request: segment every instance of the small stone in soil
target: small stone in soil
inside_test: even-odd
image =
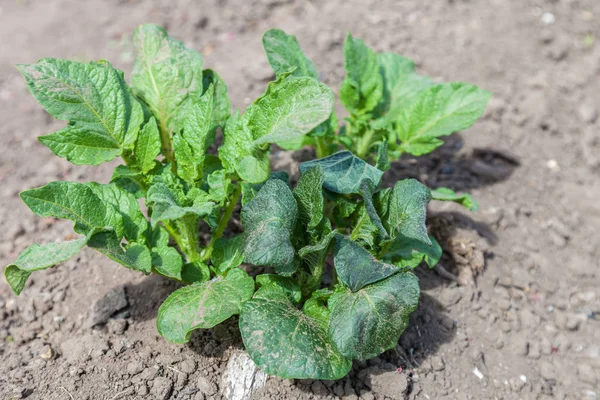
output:
[[[96,325],[106,323],[112,314],[128,306],[128,303],[124,288],[121,286],[112,289],[101,298],[94,302],[91,308],[90,315],[87,322],[86,327],[90,328]]]
[[[157,377],[153,382],[151,392],[157,400],[167,400],[170,396],[173,390],[173,382],[169,378],[163,377]]]

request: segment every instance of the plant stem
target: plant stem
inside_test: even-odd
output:
[[[204,251],[200,260],[204,261],[208,260],[211,256],[214,244],[223,234],[228,225],[230,219],[234,211],[239,199],[241,195],[241,185],[238,185],[235,189],[222,215],[218,225],[215,231],[213,232],[211,240],[209,244]]]
[[[323,158],[329,156],[329,146],[324,137],[315,137],[316,151],[317,160],[318,159]]]

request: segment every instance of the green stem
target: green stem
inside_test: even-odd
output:
[[[228,225],[230,219],[233,213],[241,195],[241,185],[238,185],[234,191],[227,205],[216,229],[213,233],[211,240],[209,244],[204,251],[200,260],[204,261],[208,260],[211,256],[214,244],[223,234]]]
[[[318,159],[323,158],[329,156],[329,147],[324,137],[315,137],[316,151],[317,160]]]

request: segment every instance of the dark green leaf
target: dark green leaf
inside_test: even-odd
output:
[[[327,326],[329,322],[330,312],[326,306],[328,300],[332,293],[331,289],[325,288],[313,292],[310,298],[305,301],[303,308],[303,312],[308,316],[316,320],[324,326]]]
[[[350,370],[352,365],[351,360],[340,355],[328,337],[326,327],[318,320],[309,317],[296,308],[282,291],[271,291],[262,294],[259,290],[256,297],[243,303],[239,324],[243,341],[246,349],[257,366],[268,374],[275,375],[285,378],[308,379],[322,379],[331,380],[343,378]]]
[[[299,216],[301,221],[306,225],[308,229],[314,229],[321,221],[323,217],[324,200],[322,190],[324,179],[324,175],[321,166],[317,166],[303,172],[293,193],[298,205]]]
[[[366,179],[361,182],[360,189],[360,193],[363,198],[365,210],[370,219],[372,224],[377,228],[379,236],[385,239],[389,239],[390,238],[385,228],[377,211],[373,202],[373,193],[375,189],[372,185],[371,181]]]
[[[298,214],[297,205],[290,189],[285,183],[277,179],[273,179],[266,182],[251,202],[244,206],[241,213],[241,219],[245,232],[245,262],[255,265],[271,266],[278,272],[284,274],[292,274],[298,266],[295,260],[295,251],[291,241]]]
[[[359,193],[361,182],[366,179],[372,183],[373,187],[377,187],[379,185],[383,172],[365,162],[348,151],[341,151],[328,157],[316,160],[305,162],[299,165],[300,172],[303,174],[310,169],[318,165],[322,166],[324,177],[323,187],[335,193],[349,194],[354,193]]]
[[[398,267],[384,263],[379,261],[365,249],[343,236],[338,234],[336,240],[334,250],[334,265],[340,280],[354,292],[355,292],[372,283],[380,281],[398,272]]]
[[[355,293],[348,291],[335,293],[329,301],[331,311],[328,330],[329,334],[339,351],[347,357],[362,360],[373,358],[385,351],[395,347],[401,334],[407,328],[409,315],[417,308],[420,291],[417,277],[411,273],[398,273],[386,279],[367,286]]]
[[[229,239],[223,238],[216,240],[213,246],[213,250],[210,258],[213,265],[220,275],[231,269],[237,267],[242,264],[244,257],[243,247],[244,243],[242,234]]]
[[[209,268],[204,262],[196,261],[198,262],[187,263],[183,265],[181,273],[181,277],[182,281],[188,283],[203,282],[208,281],[211,277]]]
[[[379,71],[379,66],[376,54],[359,39],[355,38],[348,34],[344,46],[344,50],[346,77],[345,77],[340,90],[340,99],[350,114],[357,116],[367,114],[376,107],[382,96],[383,92],[383,81]]]
[[[6,267],[4,272],[6,278],[14,293],[19,295],[23,289],[28,278],[32,272],[52,267],[57,264],[65,261],[69,259],[79,252],[85,245],[89,238],[85,237],[79,239],[66,242],[50,243],[42,245],[34,244],[25,249],[14,262]]]
[[[294,304],[298,304],[300,302],[302,295],[299,284],[293,278],[272,274],[260,274],[256,278],[257,289],[260,289],[262,293],[272,288],[275,290],[282,290]]]
[[[467,193],[461,194],[460,195],[448,188],[444,187],[440,187],[431,191],[432,199],[442,201],[452,201],[457,203],[463,206],[471,211],[476,211],[479,209],[479,205],[475,199],[471,195]]]
[[[226,320],[232,316],[239,313],[242,305],[246,300],[250,299],[254,291],[254,281],[245,271],[237,268],[231,270],[224,276],[217,277],[207,282],[193,284],[179,289],[172,293],[159,308],[157,320],[157,327],[160,334],[168,340],[175,343],[184,343],[189,341],[192,331],[198,329],[206,329],[211,328]]]
[[[429,246],[418,240],[411,239],[399,234],[390,245],[386,247],[386,251],[381,255],[381,259],[402,268],[416,268],[423,260],[427,263],[429,267],[435,266],[438,262],[442,255],[442,249],[438,242],[431,235],[429,238],[432,244]]]
[[[270,64],[277,76],[283,73],[293,71],[292,75],[298,77],[309,77],[318,78],[318,74],[312,61],[308,59],[301,49],[295,36],[286,34],[284,31],[277,29],[270,29],[264,33],[262,40],[263,46]]]
[[[382,140],[378,146],[378,151],[376,167],[380,170],[385,172],[391,167],[388,156],[388,145],[387,140]]]
[[[137,198],[145,197],[145,187],[146,183],[143,175],[139,172],[125,165],[118,165],[115,169],[111,178],[111,183],[114,183],[126,191],[132,194]]]
[[[429,189],[415,179],[406,179],[396,183],[392,192],[389,198],[388,211],[387,215],[381,215],[391,237],[401,234],[408,238],[420,241],[427,246],[431,245],[427,232],[426,223],[426,217],[427,205],[431,198],[431,193]]]

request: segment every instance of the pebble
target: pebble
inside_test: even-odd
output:
[[[580,363],[577,369],[578,375],[582,382],[589,383],[587,384],[595,385],[598,378],[598,376],[594,371],[592,367],[588,364],[582,363]]]
[[[128,306],[128,303],[125,292],[124,287],[120,286],[110,290],[101,298],[95,301],[92,305],[86,327],[90,328],[96,325],[106,323],[112,314]]]
[[[540,363],[540,374],[542,378],[548,380],[552,380],[556,379],[556,370],[555,366],[551,363],[546,361],[544,361]]]
[[[55,352],[53,348],[49,345],[45,345],[40,352],[39,355],[40,358],[47,361],[53,359],[55,355]]]
[[[158,377],[154,380],[150,393],[158,400],[165,400],[169,399],[173,390],[173,382],[169,378],[163,377]]]
[[[177,365],[177,369],[184,373],[188,374],[192,374],[196,369],[196,364],[194,360],[190,359],[186,359],[181,362]]]
[[[143,371],[144,367],[143,363],[140,361],[133,361],[129,363],[128,364],[126,368],[127,372],[131,375],[136,375]]]
[[[107,324],[107,329],[109,333],[117,335],[122,335],[125,331],[127,329],[128,323],[126,319],[118,318],[120,319],[110,319]]]
[[[196,381],[196,385],[197,387],[203,394],[208,395],[213,395],[217,393],[218,389],[217,385],[214,383],[210,381],[205,377],[204,376],[200,376]]]
[[[577,112],[582,122],[589,124],[593,124],[597,120],[598,116],[598,111],[594,104],[593,104],[587,100],[582,103],[578,109]]]
[[[532,359],[538,359],[542,356],[541,355],[540,343],[536,342],[530,344],[529,349],[527,356]]]
[[[518,393],[522,390],[525,385],[525,381],[524,383],[523,380],[514,378],[509,379],[509,383],[510,387],[513,392]]]
[[[576,315],[569,315],[567,318],[566,325],[565,323],[565,328],[571,331],[577,331],[580,327],[582,322],[582,318],[580,316]]]
[[[360,371],[358,377],[366,386],[372,390],[372,394],[375,394],[379,398],[387,397],[391,399],[396,399],[400,400],[404,399],[404,394],[408,388],[408,377],[404,374],[398,374],[393,370],[385,370],[378,367],[370,367],[370,368]],[[365,398],[365,394],[361,394],[361,398]],[[440,361],[443,366],[443,362],[440,357]]]

